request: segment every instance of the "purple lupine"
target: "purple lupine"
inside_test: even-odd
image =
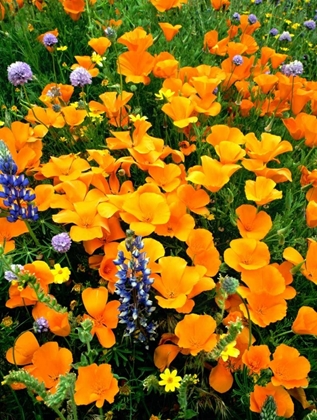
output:
[[[240,21],[240,17],[241,17],[239,13],[238,12],[234,12],[236,13],[233,13],[232,18],[233,19],[237,21]]]
[[[10,269],[11,270],[6,270],[4,273],[4,278],[8,281],[10,282],[14,280],[18,280],[18,275],[23,268],[24,268],[22,265],[18,264],[11,264]]]
[[[92,77],[90,73],[84,68],[79,66],[72,71],[70,75],[70,80],[72,85],[74,86],[78,86],[82,87],[84,86],[92,83]]]
[[[8,78],[9,82],[13,84],[15,86],[23,85],[33,79],[33,74],[31,68],[27,63],[19,61],[17,61],[8,66],[7,70],[8,74]]]
[[[53,237],[51,241],[52,246],[54,250],[61,253],[65,253],[69,251],[72,242],[70,237],[67,232],[63,232],[54,236]]]
[[[49,328],[49,324],[46,318],[43,317],[39,317],[38,320],[37,318],[33,324],[33,328],[35,333],[39,333],[48,332]]]
[[[291,42],[292,40],[290,33],[287,31],[285,31],[280,35],[279,40],[280,41],[284,41]]]
[[[126,324],[126,330],[124,336],[133,336],[135,340],[145,343],[148,349],[148,340],[154,340],[156,335],[156,324],[148,319],[155,309],[153,303],[150,299],[149,294],[153,280],[150,276],[150,270],[147,266],[149,260],[146,256],[146,252],[141,252],[144,246],[141,236],[134,236],[134,232],[127,230],[126,247],[131,256],[127,263],[123,252],[119,250],[117,258],[113,263],[118,266],[117,280],[115,293],[119,295],[119,300],[121,304],[119,307],[119,323]]]
[[[256,23],[258,19],[257,19],[256,15],[252,14],[251,13],[248,17],[248,20],[250,24],[252,24]]]
[[[278,35],[279,34],[279,30],[277,28],[273,28],[269,31],[269,35],[274,36]]]
[[[312,19],[305,21],[304,24],[305,27],[310,30],[315,30],[316,28],[316,22]]]
[[[21,218],[35,221],[39,219],[38,212],[38,208],[32,204],[36,195],[28,188],[29,182],[22,173],[21,175],[16,175],[17,171],[17,166],[14,161],[9,150],[4,142],[0,139],[0,184],[2,187],[2,191],[0,191],[0,198],[3,198],[3,203],[9,210],[9,216],[6,217],[9,222],[14,222]]]
[[[45,47],[54,47],[54,45],[58,43],[58,39],[54,34],[50,33],[46,33],[43,38],[42,42]]]
[[[282,65],[281,67],[281,71],[284,75],[289,76],[297,76],[302,74],[304,70],[303,65],[300,61],[296,60],[292,62],[291,63]]]
[[[237,66],[238,66],[242,65],[244,61],[242,56],[240,55],[236,55],[232,58],[232,62]]]

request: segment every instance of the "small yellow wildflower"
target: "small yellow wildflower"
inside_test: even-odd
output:
[[[287,52],[285,51],[289,51],[289,48],[283,47],[280,48],[281,50]]]
[[[78,107],[78,102],[73,102],[69,104],[71,105],[70,106],[74,107],[76,110]]]
[[[71,273],[68,267],[61,267],[60,264],[55,264],[53,269],[51,271],[54,277],[54,283],[61,284],[68,281]]]
[[[1,120],[0,121],[0,127],[4,126],[5,122]]]
[[[11,107],[11,111],[15,112],[18,111],[17,105],[16,107],[15,105]]]
[[[226,347],[222,352],[220,356],[222,359],[222,360],[226,362],[227,361],[229,357],[233,357],[237,358],[240,353],[240,351],[239,350],[235,348],[236,342],[237,341],[233,341],[226,346]],[[227,334],[222,334],[220,337],[220,339],[224,338],[226,335]]]
[[[106,79],[103,79],[101,83],[101,86],[107,86],[109,83],[110,82]]]
[[[135,115],[131,114],[129,116],[130,121],[134,122],[139,121],[146,121],[148,118],[146,116],[142,116],[142,118],[140,114]]]
[[[272,17],[272,13],[267,13],[265,14],[266,18],[268,18]]]
[[[61,46],[56,48],[58,52],[59,51],[65,51],[69,48],[66,46]]]
[[[292,21],[287,19],[285,19],[284,22],[289,25],[293,22]]]
[[[165,99],[169,100],[175,93],[169,89],[160,89],[159,93],[154,95],[160,100],[164,100]]]
[[[95,52],[93,52],[91,58],[92,62],[96,63],[98,66],[102,67],[103,65],[103,61],[107,60],[105,59],[107,58],[103,57]]]
[[[291,28],[296,30],[297,29],[301,26],[299,23],[294,23],[291,27]]]
[[[161,381],[159,381],[159,385],[164,386],[165,386],[165,392],[170,392],[168,391],[174,392],[176,388],[180,388],[180,381],[183,379],[179,376],[175,376],[177,375],[177,371],[176,369],[171,372],[167,367],[162,374],[160,374]]]
[[[33,25],[29,23],[28,26],[29,33],[30,31],[31,33],[34,29]]]

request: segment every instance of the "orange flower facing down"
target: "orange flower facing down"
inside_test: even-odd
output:
[[[252,346],[243,353],[242,360],[245,365],[248,369],[250,374],[260,374],[261,370],[268,368],[270,363],[270,357],[271,353],[267,345],[261,345],[257,346]]]
[[[62,0],[62,4],[65,11],[71,18],[72,20],[77,21],[80,17],[85,8],[85,1],[83,0]]]
[[[227,265],[228,265],[236,271],[241,272],[245,270],[255,270],[263,267],[269,264],[270,257],[270,253],[268,248],[266,244],[262,242],[258,241],[254,239],[238,239],[230,241],[230,248],[226,249],[224,253],[224,259]]]
[[[162,22],[158,24],[162,30],[165,37],[168,42],[172,40],[176,35],[182,27],[181,25],[176,25],[174,26],[169,23],[165,23]]]
[[[203,315],[192,314],[188,315],[185,315],[184,319],[177,324],[175,328],[175,334],[179,339],[178,346],[185,349],[188,349],[191,355],[196,356],[201,351],[210,352],[215,346],[217,342],[217,336],[214,332],[216,327],[216,322],[210,315]]]
[[[111,44],[111,42],[108,38],[104,37],[100,37],[98,38],[93,38],[89,40],[88,45],[92,48],[93,48],[96,53],[102,56],[103,56]]]
[[[111,364],[104,364],[98,365],[94,363],[88,366],[80,367],[78,369],[78,377],[75,384],[75,392],[74,397],[76,405],[87,405],[96,402],[96,407],[101,408],[104,404],[104,402],[113,403],[115,395],[119,392],[118,382],[111,372]]]
[[[277,415],[285,418],[289,418],[293,416],[294,410],[294,405],[292,400],[288,392],[281,386],[274,386],[271,382],[264,387],[255,384],[254,391],[250,395],[250,410],[257,413],[260,413],[265,402],[268,396],[272,396],[273,397],[277,407]]]
[[[295,334],[306,335],[304,334],[311,335],[317,335],[317,312],[313,308],[306,306],[302,306],[299,310],[295,320],[292,325],[292,329]]]
[[[153,43],[153,38],[151,34],[147,34],[145,30],[141,27],[136,27],[133,31],[127,32],[116,41],[119,43],[125,45],[128,49],[130,51],[135,51],[142,52],[148,49]]]
[[[232,387],[234,379],[230,369],[228,366],[228,363],[224,362],[221,357],[218,361],[217,365],[213,368],[212,369],[209,376],[209,385],[215,390],[220,393],[224,393],[228,391]]]
[[[245,184],[245,189],[246,199],[256,202],[257,205],[264,205],[274,200],[282,198],[282,192],[275,189],[276,184],[273,180],[266,178],[262,176],[258,176],[255,181],[247,180]]]
[[[93,323],[93,327],[91,331],[92,335],[96,334],[101,345],[106,348],[112,347],[115,343],[116,339],[112,329],[117,327],[118,321],[120,302],[115,300],[107,303],[108,299],[108,290],[104,287],[100,287],[95,289],[90,288],[85,289],[82,293],[82,299],[87,312],[90,316],[84,314],[84,319],[90,319]]]
[[[55,335],[65,337],[69,335],[71,330],[70,325],[68,319],[68,312],[61,313],[54,310],[49,307],[43,303],[37,302],[32,311],[32,315],[35,320],[40,318],[44,318],[48,323],[48,327],[51,332]]]
[[[301,356],[297,349],[281,343],[276,349],[273,355],[273,359],[270,363],[270,368],[274,374],[271,379],[273,386],[283,386],[287,389],[303,387],[308,387],[308,375],[311,367],[309,361],[303,356]]]
[[[150,0],[150,1],[155,8],[160,12],[164,12],[172,8],[179,7],[181,7],[182,4],[186,4],[188,0]]]
[[[15,249],[15,242],[12,238],[16,237],[28,232],[28,229],[23,220],[18,220],[14,223],[10,222],[5,218],[2,217],[0,225],[0,246],[4,248],[4,253],[7,253]]]
[[[183,128],[187,127],[190,123],[194,123],[198,121],[198,118],[194,114],[194,106],[189,98],[182,97],[176,96],[178,97],[172,97],[171,101],[162,107],[162,111],[168,115],[172,119],[175,126],[179,128]]]
[[[236,209],[236,214],[238,215],[237,226],[239,230],[240,235],[244,238],[249,238],[259,240],[263,239],[267,234],[270,230],[272,226],[272,221],[270,216],[264,211],[257,212],[257,208],[251,205],[242,205]]]

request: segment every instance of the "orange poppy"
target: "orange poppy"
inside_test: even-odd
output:
[[[182,258],[174,256],[160,258],[159,262],[160,270],[159,274],[153,274],[152,276],[154,279],[153,288],[159,292],[162,296],[155,296],[160,307],[167,309],[176,309],[177,312],[187,313],[191,311],[192,307],[194,306],[194,302],[189,302],[188,296],[204,274],[200,267],[188,267],[186,261]]]
[[[60,375],[64,375],[70,371],[72,367],[73,358],[70,350],[66,348],[60,348],[57,342],[47,342],[34,352],[32,359],[31,374],[40,381],[44,383],[46,388],[50,389],[51,393],[55,393],[59,383]]]
[[[150,82],[150,78],[148,76],[153,69],[155,61],[153,56],[149,52],[141,50],[133,50],[121,54],[118,58],[117,63],[117,72],[122,75],[126,76],[126,83],[132,82],[135,83],[142,83],[147,86]]]
[[[292,325],[292,329],[295,334],[304,335],[312,335],[317,336],[317,312],[313,308],[306,306],[302,306],[299,310],[295,319]]]
[[[215,125],[211,127],[211,132],[212,133],[207,136],[206,141],[215,147],[215,146],[220,144],[223,141],[227,141],[238,144],[244,144],[245,142],[245,137],[241,131],[238,128],[234,127],[230,127],[226,125]]]
[[[104,364],[98,365],[94,363],[90,365],[78,368],[78,377],[75,384],[75,392],[74,397],[76,405],[87,405],[96,402],[96,406],[99,408],[103,407],[105,401],[113,404],[115,395],[119,392],[118,381],[113,375],[111,371],[111,364]]]
[[[317,226],[317,203],[314,201],[310,201],[307,206],[305,211],[306,219],[307,226],[310,228],[313,228]]]
[[[169,23],[164,22],[160,22],[159,25],[163,32],[165,38],[168,42],[172,40],[176,35],[182,27],[182,25],[174,25],[174,26]]]
[[[303,356],[302,357],[297,349],[281,343],[276,349],[273,355],[273,359],[270,363],[270,368],[274,374],[271,379],[273,386],[283,386],[287,389],[302,387],[308,387],[308,374],[311,368],[309,361]]]
[[[71,330],[70,325],[68,319],[68,313],[63,311],[63,313],[56,311],[48,306],[41,302],[37,302],[32,311],[32,315],[35,320],[39,318],[45,318],[48,322],[48,327],[51,332],[55,335],[65,337],[69,335]]]
[[[275,158],[277,155],[294,150],[290,142],[284,140],[282,141],[280,136],[273,135],[269,133],[261,133],[261,141],[257,140],[254,133],[250,133],[245,136],[245,144],[247,152],[250,158],[259,160],[266,163],[272,160],[276,160],[278,162]]]
[[[72,181],[78,179],[82,174],[84,172],[90,169],[90,164],[86,160],[81,158],[75,154],[71,154],[67,155],[63,155],[58,157],[51,156],[50,161],[42,166],[39,172],[46,178],[54,178],[54,180],[63,181]]]
[[[209,315],[205,315],[189,314],[191,315],[186,315],[182,321],[178,322],[175,328],[175,335],[179,338],[178,346],[182,348],[188,349],[191,355],[196,356],[200,351],[209,352],[217,345],[217,336],[214,332],[216,328],[216,321]]]
[[[94,49],[99,55],[103,56],[111,44],[111,42],[108,38],[104,37],[100,37],[98,38],[93,38],[89,40],[88,45]]]
[[[119,94],[116,92],[106,92],[98,96],[103,101],[103,105],[95,101],[89,101],[89,109],[94,113],[100,114],[105,112],[109,120],[108,122],[113,125],[117,127],[123,127],[128,124],[129,120],[128,115],[128,111],[130,108],[126,103],[132,98],[133,94],[125,91],[123,91]]]
[[[30,331],[26,331],[21,334],[18,337],[15,341],[13,347],[9,348],[6,353],[6,358],[9,363],[17,365],[26,365],[31,364],[34,352],[39,349],[40,346],[34,334]]]
[[[188,172],[187,181],[191,181],[195,184],[203,185],[207,189],[212,192],[216,192],[220,190],[223,186],[229,182],[231,175],[241,168],[241,166],[236,164],[224,164],[224,165],[217,160],[205,155],[201,156],[202,166],[199,165],[191,167]]]
[[[40,123],[44,129],[51,127],[60,128],[64,127],[65,123],[65,119],[63,117],[62,113],[56,112],[51,108],[42,108],[37,106],[33,106],[31,110],[30,108],[25,118],[29,122],[36,124]]]
[[[215,390],[220,393],[224,393],[230,390],[233,384],[234,379],[230,369],[227,362],[224,362],[220,357],[216,366],[212,368],[209,377],[209,385]]]
[[[206,206],[210,202],[210,198],[206,191],[202,189],[195,189],[192,185],[187,184],[183,185],[180,185],[177,191],[177,196],[186,206],[193,213],[207,216],[209,215],[209,211]]]
[[[183,128],[187,127],[190,123],[194,123],[198,121],[198,118],[194,114],[194,106],[190,99],[183,97],[176,96],[178,97],[172,97],[170,102],[163,105],[162,110],[167,115],[172,119],[175,126],[179,128]]]
[[[18,220],[15,222],[9,222],[6,218],[2,217],[0,227],[0,246],[4,249],[4,253],[12,252],[15,248],[15,242],[12,238],[16,237],[28,232],[28,229],[26,225],[23,220]]]
[[[274,400],[277,407],[277,415],[285,418],[289,418],[293,416],[294,410],[294,405],[292,400],[288,392],[281,386],[275,386],[271,383],[269,383],[264,387],[257,385],[254,386],[254,391],[250,395],[250,410],[257,413],[260,413],[265,402],[268,396],[273,396]]]
[[[253,201],[258,205],[264,205],[274,200],[282,198],[282,191],[275,190],[276,183],[272,180],[266,178],[262,176],[257,176],[255,181],[247,180],[245,184],[245,193],[247,199]]]
[[[71,67],[72,70],[78,68],[78,67],[82,67],[86,69],[90,74],[92,77],[96,77],[99,73],[99,71],[96,67],[95,69],[96,63],[96,62],[92,60],[92,57],[90,56],[75,56],[77,63],[73,64]]]
[[[153,75],[158,78],[165,78],[163,79],[173,78],[177,77],[179,66],[179,62],[169,53],[164,51],[159,54],[155,56],[154,64],[153,69]]]
[[[256,207],[249,205],[241,205],[236,209],[236,213],[238,217],[237,224],[238,229],[240,234],[243,238],[247,238],[259,240],[263,239],[272,228],[272,221],[270,216],[264,211],[258,212]]]
[[[188,246],[186,253],[192,260],[195,265],[201,265],[207,269],[206,276],[215,276],[218,272],[221,262],[219,257],[219,253],[215,247],[212,233],[205,229],[195,229],[190,233],[186,242]]]
[[[240,272],[244,272],[246,270],[255,270],[263,267],[269,264],[270,257],[270,253],[268,248],[266,244],[254,239],[244,238],[230,241],[230,247],[224,251],[224,259],[227,265],[232,268],[236,271]]]
[[[77,21],[80,17],[85,8],[85,1],[83,0],[62,0],[62,4],[65,11],[71,18],[72,20]]]
[[[222,141],[217,145],[215,146],[215,150],[217,154],[219,157],[220,161],[223,165],[230,164],[234,164],[236,163],[244,157],[246,153],[238,144],[228,141]]]
[[[133,31],[127,32],[119,38],[118,38],[117,42],[124,45],[128,48],[129,51],[132,51],[143,52],[149,48],[153,43],[154,42],[153,37],[151,34],[147,34],[145,30],[141,27],[136,27]]]
[[[69,102],[72,95],[74,91],[74,87],[71,85],[51,83],[45,86],[42,91],[41,95],[39,99],[47,106],[51,107],[52,103],[57,103],[63,106]]]
[[[221,10],[226,10],[230,5],[230,1],[228,0],[211,0],[211,4],[214,9],[218,11],[218,10],[223,9]]]
[[[230,37],[227,37],[221,40],[219,40],[218,36],[218,32],[215,30],[211,30],[204,35],[204,49],[208,48],[210,53],[213,54],[223,56],[227,53],[229,38]]]
[[[85,308],[89,315],[84,315],[83,319],[89,319],[93,322],[93,326],[91,332],[92,335],[96,334],[101,345],[106,348],[112,347],[116,343],[116,338],[112,330],[112,328],[117,328],[120,302],[116,300],[107,303],[108,299],[108,290],[104,287],[94,288],[86,288],[82,293],[82,298]]]
[[[294,248],[290,247],[286,248],[283,253],[283,258],[285,259],[294,265],[300,267],[300,272],[309,280],[316,284],[317,284],[317,265],[315,256],[317,252],[317,242],[313,241],[314,240],[309,240],[308,250],[306,254],[306,259],[304,260],[302,256]]]
[[[252,346],[248,349],[246,349],[242,356],[242,360],[244,364],[248,369],[249,373],[259,375],[261,372],[261,370],[268,369],[270,362],[270,357],[271,353],[267,345],[259,345],[257,346]]]
[[[182,5],[183,4],[187,4],[187,1],[189,0],[150,0],[150,1],[155,8],[160,12],[164,12],[172,8],[179,7],[179,9]]]

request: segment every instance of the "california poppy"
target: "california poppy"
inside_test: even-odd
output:
[[[257,413],[261,412],[264,404],[268,397],[268,396],[272,396],[277,407],[277,415],[286,418],[291,418],[294,412],[294,405],[292,400],[288,392],[281,386],[275,386],[271,383],[268,383],[265,387],[257,385],[254,386],[254,391],[250,395],[250,410]]]
[[[176,35],[182,27],[181,25],[176,25],[174,26],[169,23],[166,23],[160,22],[159,25],[163,32],[165,38],[168,42],[172,40]]]
[[[264,205],[274,200],[282,198],[282,191],[275,190],[276,183],[272,180],[266,178],[262,176],[257,176],[255,181],[247,180],[245,184],[245,193],[247,199],[253,201],[258,205]]]
[[[230,242],[230,248],[226,249],[224,253],[224,259],[227,265],[239,272],[242,272],[246,270],[255,270],[264,266],[268,265],[270,258],[270,253],[268,248],[266,244],[262,242],[258,241],[254,239],[237,239]]]
[[[317,336],[317,312],[313,308],[306,306],[302,306],[299,310],[295,319],[292,325],[292,329],[295,334],[306,335],[304,334]]]
[[[84,314],[84,319],[89,319],[93,322],[93,326],[91,332],[92,335],[96,334],[101,345],[106,348],[112,347],[115,343],[116,339],[112,329],[117,328],[120,302],[116,300],[107,303],[108,299],[108,290],[104,287],[100,287],[98,288],[86,288],[82,293],[82,298],[85,308],[89,315]]]
[[[257,212],[257,208],[251,205],[240,205],[236,210],[236,214],[238,215],[237,226],[239,230],[240,235],[244,238],[252,238],[257,240],[261,240],[265,237],[272,227],[272,221],[270,216],[264,211]]]
[[[104,404],[104,402],[113,403],[115,395],[119,392],[118,381],[113,375],[111,371],[111,364],[104,364],[98,365],[94,363],[90,365],[78,367],[78,377],[75,384],[75,392],[74,397],[76,405],[87,405],[96,402],[96,407],[101,408]]]
[[[300,356],[299,351],[295,348],[281,343],[276,349],[273,355],[273,359],[270,363],[270,368],[274,374],[271,379],[273,386],[283,386],[287,389],[298,387],[308,387],[308,374],[311,368],[309,361],[304,356]]]
[[[246,367],[247,367],[250,374],[260,374],[261,370],[268,369],[270,361],[270,351],[267,345],[258,345],[256,346],[252,346],[243,353],[242,360]]]

